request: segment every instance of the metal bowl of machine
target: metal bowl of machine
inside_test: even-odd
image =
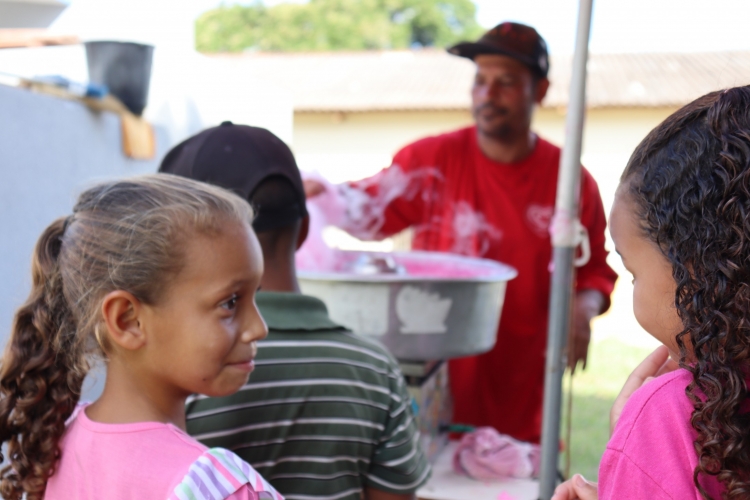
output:
[[[507,282],[517,276],[516,269],[494,261],[435,252],[396,252],[388,253],[343,251],[338,254],[333,268],[321,270],[299,270],[299,280],[303,293],[318,297],[326,303],[332,320],[347,327],[356,333],[377,338],[400,360],[421,361],[455,358],[487,352],[494,346]]]

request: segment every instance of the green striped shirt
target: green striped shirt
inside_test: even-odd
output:
[[[381,345],[353,334],[330,320],[324,304],[316,298],[290,293],[261,292],[257,296],[257,304],[269,327],[269,336],[259,344],[256,366],[248,384],[235,394],[224,398],[198,397],[188,403],[187,428],[189,433],[209,447],[223,447],[233,451],[249,463],[289,500],[359,500],[364,486],[400,495],[414,492],[428,479],[430,468],[418,444],[418,436],[407,386],[395,360]]]

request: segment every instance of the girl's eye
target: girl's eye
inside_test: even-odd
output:
[[[236,308],[239,298],[237,295],[233,295],[231,298],[221,304],[221,307],[227,310],[233,310]]]

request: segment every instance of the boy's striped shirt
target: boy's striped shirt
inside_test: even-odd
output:
[[[199,397],[188,403],[188,432],[209,447],[223,447],[231,450],[248,462],[289,500],[359,500],[362,489],[367,486],[391,493],[412,493],[427,480],[430,469],[420,448],[409,394],[397,364],[390,354],[378,344],[354,335],[329,320],[323,303],[314,298],[296,294],[263,292],[258,294],[257,303],[269,327],[269,337],[260,343],[255,369],[248,384],[235,394],[224,398]]]

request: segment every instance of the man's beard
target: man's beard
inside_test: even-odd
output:
[[[473,111],[473,116],[479,132],[481,134],[502,142],[510,141],[515,138],[517,132],[508,119],[497,125],[491,126],[484,126],[480,125],[481,115],[483,112],[490,111],[497,116],[506,117],[510,116],[507,108],[498,107],[491,103],[486,103],[476,107]]]

